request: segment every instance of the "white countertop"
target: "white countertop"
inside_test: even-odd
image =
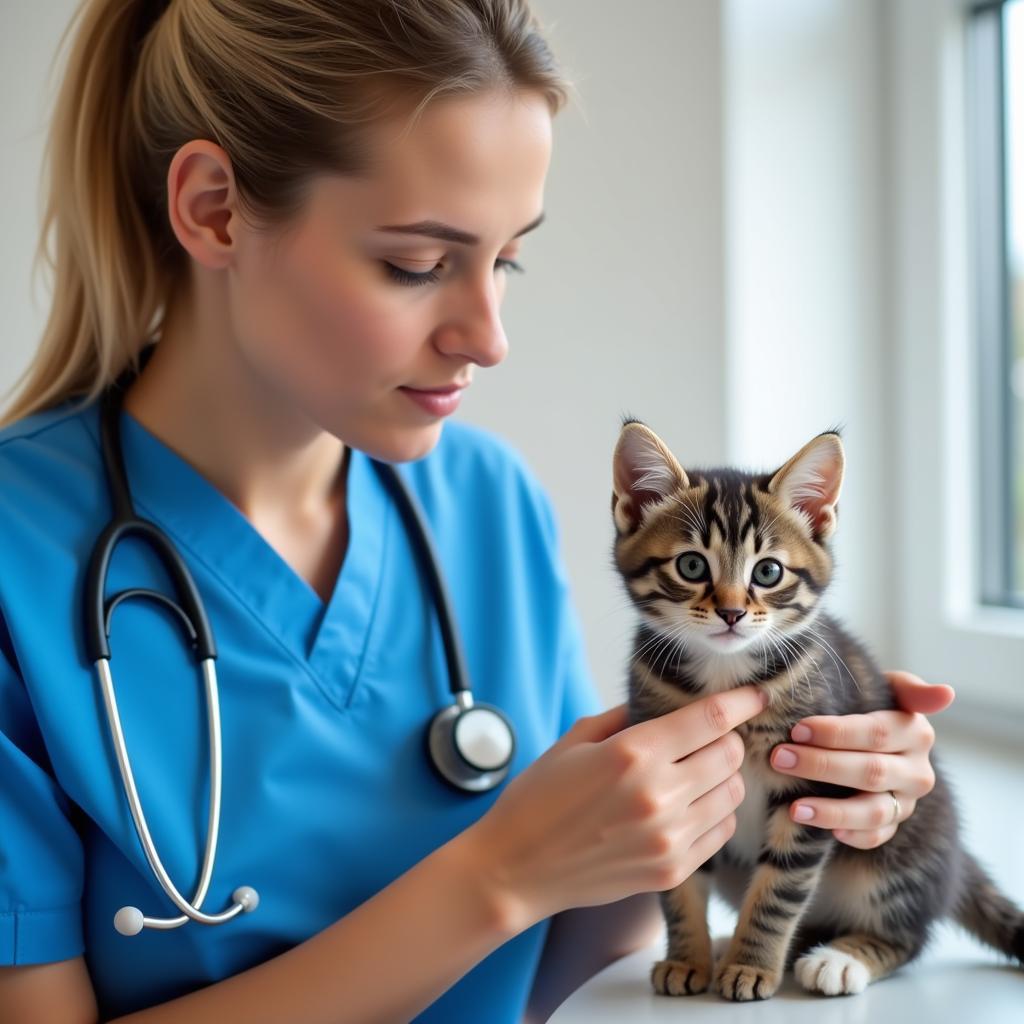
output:
[[[854,996],[826,997],[806,993],[789,974],[775,997],[763,1002],[735,1004],[712,993],[683,997],[655,996],[648,977],[651,964],[664,955],[662,943],[614,963],[571,996],[550,1019],[550,1024],[642,1024],[649,1022],[728,1022],[739,1020],[761,1024],[886,1024],[903,1020],[934,1024],[1020,1024],[1024,1021],[1024,971],[999,961],[998,956],[944,924],[930,948],[916,962]]]

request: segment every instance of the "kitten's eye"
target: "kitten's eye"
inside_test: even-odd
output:
[[[770,587],[778,583],[782,576],[783,572],[781,564],[777,561],[773,559],[764,559],[755,566],[753,572],[753,581],[761,586]]]
[[[677,560],[677,568],[681,576],[688,581],[695,582],[710,579],[710,573],[708,564],[702,555],[692,552],[688,552],[679,556]]]

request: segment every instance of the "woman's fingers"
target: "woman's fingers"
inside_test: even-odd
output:
[[[953,688],[945,684],[929,684],[914,674],[899,670],[894,670],[883,673],[889,682],[898,705],[904,711],[932,714],[942,711],[951,704],[955,696]]]
[[[571,742],[599,742],[617,733],[626,727],[629,722],[628,703],[621,703],[599,713],[578,718],[570,730],[561,739],[572,736]]]
[[[794,741],[837,750],[900,753],[913,749],[930,749],[934,740],[934,731],[925,716],[899,711],[876,711],[871,713],[834,716],[815,716],[803,719],[792,727],[790,735]]]
[[[733,813],[742,801],[745,794],[744,784],[741,775],[737,772],[691,803],[688,813],[689,823],[695,834],[701,834]]]
[[[678,767],[682,772],[685,782],[686,791],[691,801],[708,793],[738,771],[743,761],[745,751],[743,742],[736,733],[732,732],[709,744],[678,762]]]
[[[879,829],[850,831],[844,830],[838,830],[833,833],[840,841],[849,846],[861,849],[873,849],[889,841],[896,833],[898,826],[892,825]]]
[[[705,862],[727,843],[736,832],[737,820],[735,814],[730,814],[700,836],[691,844],[688,854],[688,867],[691,872]]]
[[[633,726],[622,735],[629,735],[631,741],[657,752],[658,756],[677,761],[706,746],[764,710],[768,701],[767,695],[756,686],[747,685],[703,698],[684,707]]]
[[[772,752],[771,766],[781,773],[877,793],[893,790],[914,793],[928,780],[911,778],[913,764],[907,765],[909,759],[900,754],[870,753],[859,751],[835,750],[799,745],[781,745]]]
[[[879,793],[861,793],[847,798],[837,799],[802,797],[790,805],[790,816],[792,820],[810,826],[842,832],[878,830],[896,826],[909,818],[915,808],[916,801],[910,795],[898,796],[896,801],[889,792]]]

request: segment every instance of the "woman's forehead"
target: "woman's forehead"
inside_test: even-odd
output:
[[[534,221],[543,207],[543,190],[551,152],[551,117],[544,99],[526,94],[510,97],[488,95],[434,100],[407,130],[400,130],[408,118],[396,119],[368,127],[369,143],[373,158],[371,172],[361,177],[326,175],[315,184],[321,203],[335,215],[366,230],[437,220],[490,241],[492,235],[506,241]]]

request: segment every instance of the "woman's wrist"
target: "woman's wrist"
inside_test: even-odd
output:
[[[447,863],[461,881],[461,886],[485,930],[503,942],[515,937],[548,915],[534,904],[522,887],[516,883],[493,839],[478,822],[461,833],[436,851],[435,855]]]

